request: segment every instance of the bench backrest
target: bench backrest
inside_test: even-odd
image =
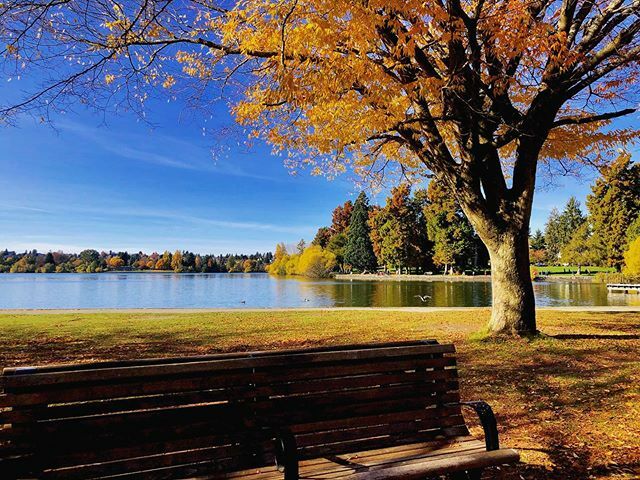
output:
[[[56,478],[60,479],[99,478],[117,474],[119,478],[177,478],[214,471],[232,471],[274,464],[274,431],[282,426],[295,432],[302,459],[368,448],[387,446],[467,433],[458,406],[445,405],[459,400],[453,346],[428,341],[354,345],[330,348],[232,354],[195,357],[3,370],[0,402],[0,477],[5,478]]]

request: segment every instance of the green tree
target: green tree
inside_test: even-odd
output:
[[[339,233],[332,236],[329,241],[327,245],[326,250],[334,254],[336,262],[340,269],[340,271],[344,271],[344,267],[345,259],[344,261],[345,248],[347,241],[347,235],[344,231]]]
[[[580,208],[580,203],[572,196],[567,202],[564,209],[561,213],[555,208],[550,213],[545,229],[544,239],[546,244],[547,256],[548,263],[557,263],[561,256],[561,251],[569,242],[577,229],[584,223],[585,219]]]
[[[562,213],[560,219],[561,228],[563,229],[563,240],[565,245],[570,240],[575,232],[584,222],[585,218],[582,212],[580,202],[573,196],[568,200]]]
[[[530,235],[530,248],[534,250],[545,250],[546,246],[545,237],[543,233],[540,229],[537,229],[531,237]]]
[[[377,230],[372,236],[375,242],[379,241],[378,249],[380,263],[389,268],[393,268],[399,271],[403,268],[424,266],[426,260],[427,242],[425,231],[424,219],[418,202],[411,198],[410,186],[406,183],[393,188],[391,196],[387,198],[386,205],[377,212],[372,222],[372,227]]]
[[[376,258],[374,253],[370,236],[369,217],[369,202],[365,193],[361,192],[355,202],[351,216],[344,253],[344,259],[347,264],[360,271],[375,270],[376,266]]]
[[[427,237],[433,244],[433,262],[439,266],[444,266],[445,274],[449,273],[449,267],[455,267],[462,268],[470,262],[474,247],[474,233],[473,228],[465,216],[454,196],[446,185],[436,182],[430,182],[426,194],[426,200],[423,209],[426,226]]]
[[[560,221],[560,214],[557,208],[554,207],[551,211],[547,220],[544,233],[547,255],[547,262],[552,264],[557,263],[561,249],[563,245],[562,238],[562,231]]]
[[[640,213],[640,165],[632,163],[630,154],[623,151],[612,164],[602,170],[602,176],[598,178],[592,188],[592,192],[587,198],[587,205],[594,232],[601,240],[606,252],[605,260],[607,265],[620,269],[624,263],[624,253],[627,248],[627,233],[631,224]]]
[[[55,266],[55,260],[53,255],[51,251],[50,251],[46,254],[44,262],[46,264],[54,264]]]
[[[87,249],[82,251],[81,251],[79,255],[79,259],[85,264],[88,265],[92,263],[93,262],[98,262],[100,257],[99,253],[95,250],[91,249]]]
[[[605,253],[601,243],[598,237],[593,235],[592,229],[589,222],[584,222],[581,226],[577,228],[568,243],[561,249],[561,259],[565,262],[577,265],[578,267],[577,273],[581,274],[581,267],[587,265],[597,265]]]

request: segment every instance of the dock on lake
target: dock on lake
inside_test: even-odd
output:
[[[615,284],[607,284],[607,288],[609,292],[638,293],[640,293],[640,283],[632,284],[623,284],[617,283]]]

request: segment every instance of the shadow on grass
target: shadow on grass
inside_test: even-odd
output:
[[[556,334],[549,337],[559,340],[569,340],[592,339],[617,340],[629,340],[640,339],[640,334]]]
[[[502,428],[501,439],[502,446],[519,449],[529,464],[489,470],[484,477],[504,480],[599,479],[640,479],[640,440],[632,433],[640,430],[640,418],[633,413],[640,391],[640,334],[559,334],[551,336],[540,335],[537,339],[503,340],[485,338],[459,345],[462,391],[465,399],[482,399],[492,404]]]

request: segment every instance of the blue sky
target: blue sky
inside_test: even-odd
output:
[[[332,208],[359,193],[348,175],[332,181],[306,174],[290,175],[278,157],[272,156],[266,146],[257,143],[248,151],[239,137],[212,135],[206,132],[232,123],[225,104],[221,104],[213,116],[205,120],[185,113],[178,103],[155,103],[150,106],[148,118],[153,127],[131,115],[103,117],[84,111],[57,116],[53,128],[29,118],[22,119],[17,126],[0,128],[0,248],[78,251],[85,248],[104,250],[154,251],[186,249],[202,253],[245,253],[272,250],[277,242],[295,243],[301,238],[312,239],[318,227],[330,224]],[[534,205],[532,229],[542,228],[552,207],[562,207],[571,194],[583,201],[589,190],[588,177],[580,181],[572,178],[557,179],[555,188],[539,188]],[[0,103],[7,101],[0,92]],[[211,150],[223,152],[213,155]]]

